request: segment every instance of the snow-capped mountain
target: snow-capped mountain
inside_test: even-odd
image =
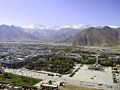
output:
[[[70,28],[71,29],[86,29],[90,27],[92,27],[92,25],[81,25],[83,24],[70,25],[56,26],[47,27],[47,26],[42,25],[38,24],[35,24],[37,25],[32,25],[26,26],[23,28],[30,29],[37,29],[44,30],[42,29],[47,29],[51,30],[49,29],[54,30],[66,29]]]
[[[61,27],[58,28],[65,28],[78,29],[86,29],[90,27],[92,27],[92,25],[87,25],[78,24],[74,25],[65,25]]]
[[[36,24],[38,25],[32,25],[24,27],[20,27],[12,25],[11,26],[7,25],[0,25],[0,41],[34,41],[46,43],[46,42],[49,43],[53,42],[58,43],[68,43],[74,45],[83,45],[87,46],[89,45],[93,46],[97,45],[102,46],[108,46],[119,45],[120,43],[120,28],[116,26],[99,26],[83,25],[79,24],[75,25],[71,25],[57,26],[47,27],[47,26]]]
[[[40,30],[44,29],[47,29],[47,27],[43,25],[37,24],[36,25],[32,25],[24,26],[23,28],[32,30],[33,29],[42,29]]]
[[[82,30],[83,29],[77,28],[77,25],[73,26],[74,25],[70,25],[68,26],[70,27],[66,27],[69,25],[62,26],[57,26],[47,27],[43,25],[37,25],[39,24],[35,25],[32,25],[24,27],[26,31],[27,32],[28,32],[33,35],[36,36],[37,36],[37,39],[38,37],[41,41],[45,40],[43,41],[57,41],[65,39],[70,37],[76,34]],[[83,27],[81,26],[79,25],[79,27]]]
[[[86,24],[74,24],[70,25],[56,26],[50,26],[52,27],[48,26],[50,27],[44,25],[38,24],[34,24],[36,25],[30,25],[22,27],[25,28],[27,30],[54,30],[67,29],[77,29],[81,30],[90,28],[91,27],[102,28],[105,26],[103,25],[98,26]],[[119,26],[111,25],[106,25],[112,28],[119,28]]]

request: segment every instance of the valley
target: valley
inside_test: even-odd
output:
[[[47,81],[51,81],[55,83],[57,85],[62,85],[59,83],[63,83],[66,85],[68,84],[78,86],[82,86],[90,88],[111,90],[114,89],[118,90],[120,81],[119,78],[120,66],[119,68],[120,60],[119,56],[120,56],[119,50],[112,50],[112,48],[108,47],[109,48],[101,47],[77,47],[73,46],[57,45],[53,45],[33,43],[30,44],[26,43],[1,43],[0,48],[0,65],[5,68],[4,69],[5,72],[23,76],[28,77],[34,78],[42,80],[38,84],[36,83],[35,87],[39,88],[41,84]],[[98,62],[96,60],[98,59],[95,57],[99,57]],[[93,67],[94,65],[94,68],[90,68],[91,66]],[[100,66],[96,66],[98,65],[99,62]],[[98,68],[102,68],[102,70],[100,69]]]

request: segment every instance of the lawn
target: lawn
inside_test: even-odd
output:
[[[99,90],[101,89],[97,89],[85,87],[81,86],[69,85],[65,85],[65,87],[61,87],[60,90]]]
[[[9,73],[6,75],[0,75],[0,81],[8,83],[13,83],[19,85],[21,85],[32,86],[41,81],[40,79],[37,79],[23,76],[11,74]]]

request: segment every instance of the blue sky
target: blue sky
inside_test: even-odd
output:
[[[41,24],[49,26],[57,25],[76,24],[81,24],[100,25],[119,25],[120,27],[120,0],[0,0],[0,24],[6,24],[13,25],[11,24],[23,26],[34,24]]]

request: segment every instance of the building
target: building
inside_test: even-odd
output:
[[[20,60],[16,59],[17,60],[0,60],[0,65],[4,67],[11,68],[15,69],[18,68],[22,67],[24,64],[24,60]]]
[[[115,56],[117,57],[109,57],[109,60],[113,62],[117,62],[120,61],[120,56]]]
[[[52,84],[46,83],[42,83],[40,87],[41,87],[41,90],[60,90],[57,84]]]
[[[56,83],[50,80],[49,81],[47,80],[43,81],[42,81],[40,86],[40,90],[60,90],[59,87],[60,86]]]

